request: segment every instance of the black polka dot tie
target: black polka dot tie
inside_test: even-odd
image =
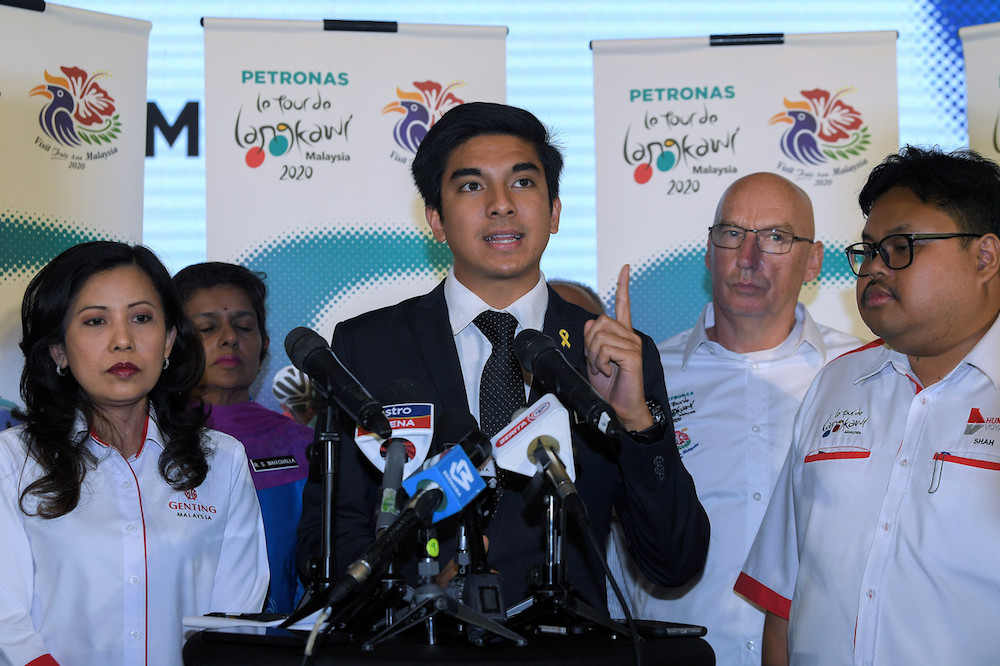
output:
[[[483,312],[475,318],[474,323],[491,343],[492,351],[484,366],[480,386],[480,427],[488,437],[492,437],[509,423],[515,410],[523,407],[525,400],[523,375],[513,350],[514,335],[517,325],[516,317],[508,313],[488,310]]]

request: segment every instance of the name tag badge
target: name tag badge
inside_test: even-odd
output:
[[[255,472],[264,472],[291,469],[297,468],[299,465],[294,456],[281,456],[277,457],[254,459],[250,460],[251,466]]]

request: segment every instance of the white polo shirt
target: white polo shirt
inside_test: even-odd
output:
[[[1000,325],[996,322],[966,358],[942,380],[922,390],[905,356],[877,342],[832,362],[816,377],[795,420],[793,444],[774,495],[735,590],[789,621],[789,646],[791,663],[870,664],[996,664],[1000,658],[1000,632],[996,629],[1000,600]]]
[[[773,349],[742,355],[708,339],[707,330],[715,325],[713,304],[707,304],[694,327],[659,345],[678,447],[685,467],[695,480],[698,495],[709,516],[712,529],[706,566],[701,576],[682,588],[659,588],[646,581],[629,561],[621,567],[625,587],[631,590],[632,613],[638,618],[691,623],[708,627],[707,641],[711,644],[719,664],[760,664],[760,646],[764,614],[734,593],[732,589],[762,519],[790,443],[794,416],[814,376],[828,361],[861,345],[857,338],[828,327],[817,325],[802,304],[796,305],[796,324],[785,341]]]
[[[0,664],[24,664],[48,653],[62,665],[180,665],[183,642],[182,616],[217,611],[255,612],[260,611],[268,585],[268,568],[261,516],[243,447],[235,438],[209,431],[210,467],[206,480],[192,492],[173,491],[159,474],[158,460],[163,448],[161,434],[151,418],[143,448],[130,460],[88,436],[81,418],[83,444],[97,457],[97,466],[87,470],[78,506],[66,515],[48,520],[23,514],[17,502],[23,489],[40,475],[39,466],[25,455],[19,426],[0,433],[0,659]],[[34,495],[24,501],[30,511],[38,504]]]

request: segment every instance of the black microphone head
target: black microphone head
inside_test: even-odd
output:
[[[515,337],[513,345],[514,353],[522,367],[529,372],[534,374],[534,363],[540,353],[551,348],[558,351],[558,347],[554,340],[540,331],[533,329],[524,329]]]
[[[305,359],[311,352],[318,348],[322,349],[328,346],[326,340],[313,330],[305,327],[297,327],[287,334],[285,341],[285,347],[286,353],[294,366],[305,373],[303,366]]]
[[[492,455],[492,446],[489,439],[479,428],[474,417],[466,409],[450,409],[443,412],[439,417],[435,426],[434,439],[439,446],[454,444],[462,446],[472,462],[478,468]]]

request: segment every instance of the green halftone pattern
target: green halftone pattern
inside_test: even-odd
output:
[[[444,277],[453,260],[449,247],[420,232],[370,227],[355,227],[291,232],[244,253],[236,261],[252,270],[266,272],[268,288],[268,328],[272,337],[270,360],[265,366],[257,383],[256,400],[268,406],[277,406],[270,389],[274,374],[289,362],[283,348],[283,340],[287,332],[299,326],[316,327],[323,313],[369,283],[403,283],[414,277]]]
[[[452,263],[452,254],[446,246],[419,232],[368,228],[340,228],[301,231],[269,241],[262,246],[248,251],[237,259],[238,263],[268,274],[269,306],[299,323],[294,326],[315,324],[320,314],[359,285],[377,280],[403,281],[413,276],[444,275]]]
[[[6,210],[0,213],[0,281],[21,281],[31,277],[55,256],[66,249],[80,243],[96,240],[114,240],[112,236],[106,232],[88,228],[78,223],[55,219],[46,215]]]
[[[823,238],[824,249],[823,267],[818,281],[825,289],[846,289],[853,292],[857,279],[850,267],[845,252],[846,246],[859,241],[861,239],[847,239],[841,238],[829,239]]]

